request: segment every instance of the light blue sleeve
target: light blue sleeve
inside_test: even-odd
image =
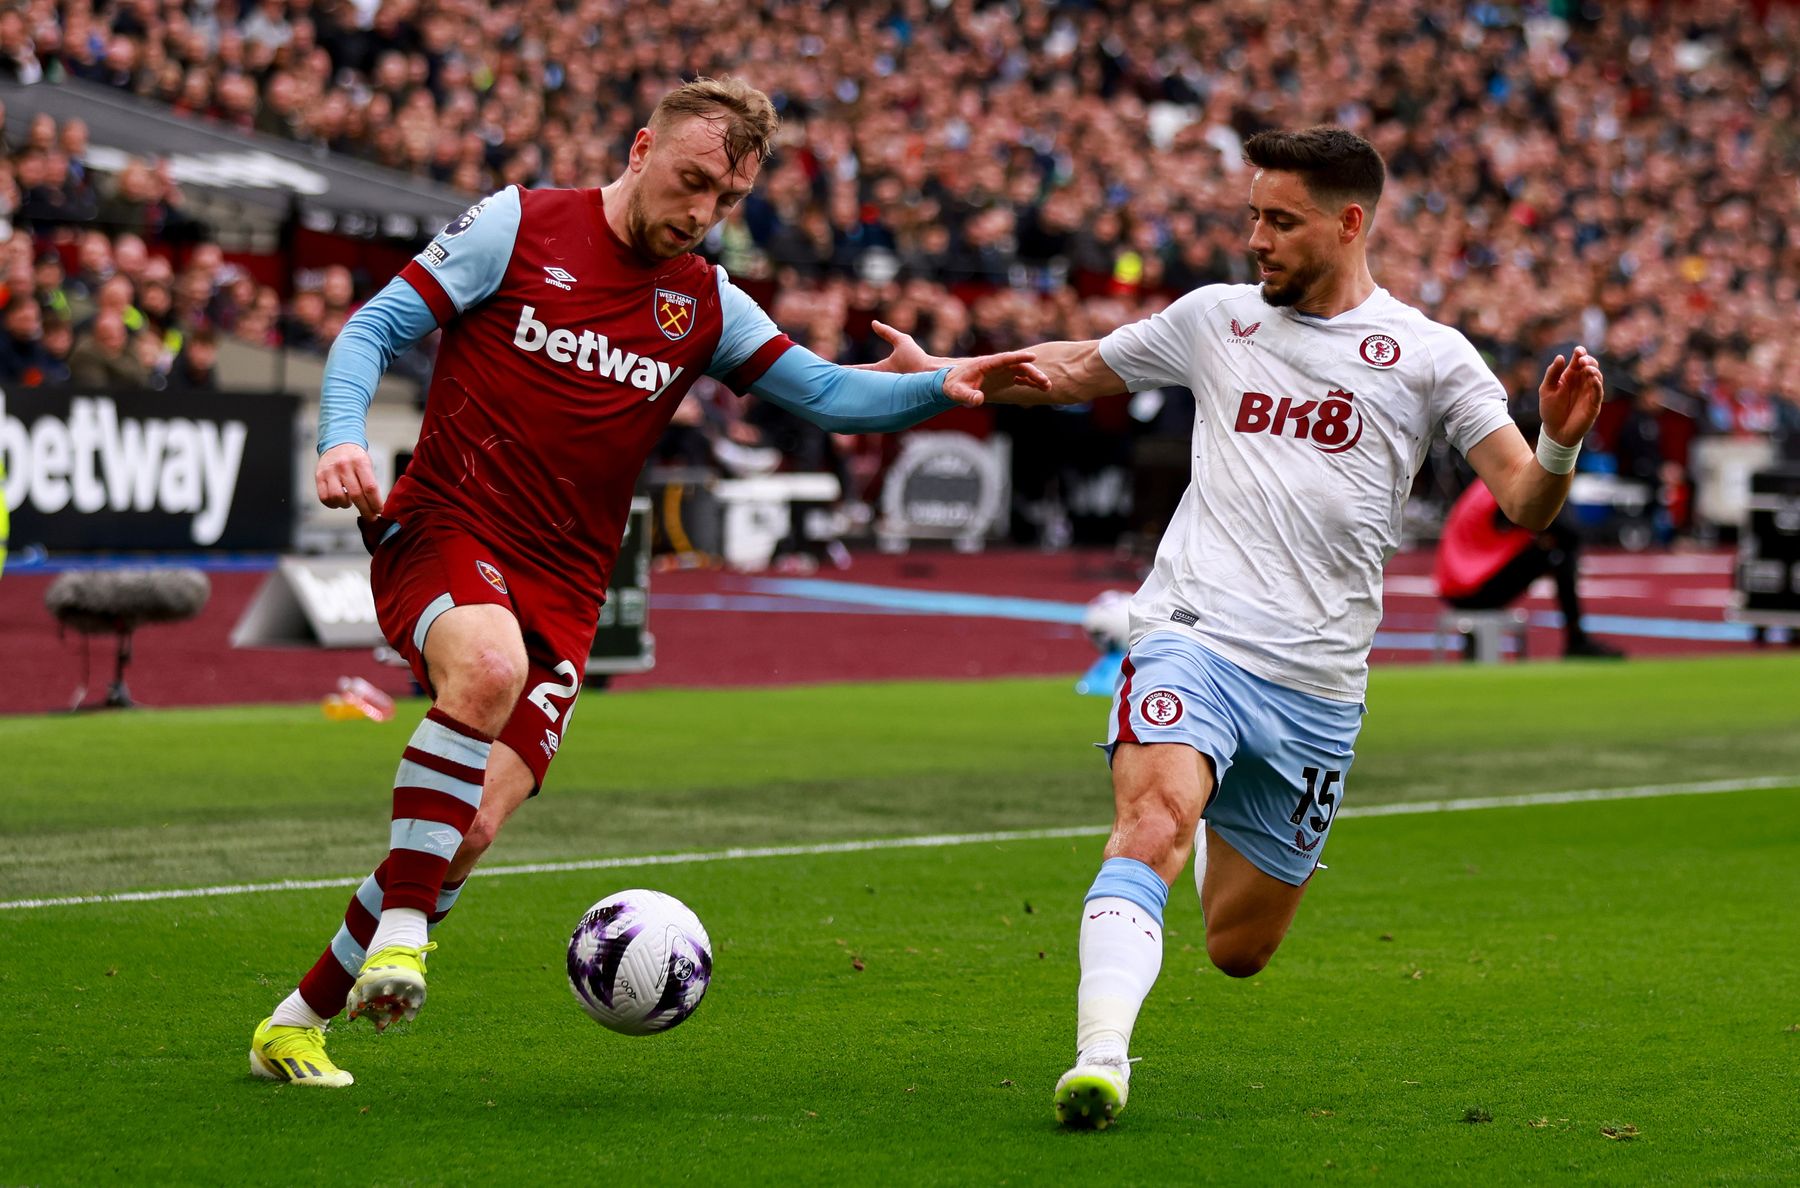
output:
[[[523,215],[518,189],[510,186],[483,199],[445,227],[415,259],[442,287],[460,314],[496,292],[512,256]]]
[[[943,382],[950,369],[902,375],[844,367],[828,361],[799,345],[787,348],[751,386],[752,392],[829,431],[842,433],[889,432],[907,428],[956,405],[943,395]]]
[[[706,375],[723,380],[745,363],[760,348],[782,332],[756,302],[730,281],[724,268],[715,266],[723,326],[719,342]]]
[[[350,317],[329,352],[322,384],[317,449],[321,454],[335,445],[351,443],[366,447],[366,415],[379,379],[396,356],[436,328],[438,323],[422,296],[404,279],[396,278]]]

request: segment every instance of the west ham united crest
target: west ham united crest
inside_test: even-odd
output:
[[[654,291],[653,304],[653,316],[661,332],[671,341],[678,341],[686,337],[694,325],[697,305],[695,298],[668,290],[659,288]]]
[[[476,566],[481,577],[496,590],[503,594],[508,594],[508,589],[504,578],[499,570],[488,561],[477,559]]]

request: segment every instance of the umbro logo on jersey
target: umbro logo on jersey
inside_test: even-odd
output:
[[[683,368],[631,352],[613,349],[607,336],[588,329],[578,331],[562,328],[552,328],[535,317],[536,306],[526,305],[522,309],[512,344],[528,353],[543,352],[551,362],[602,376],[650,393],[649,400],[654,401],[684,372]]]
[[[566,291],[571,291],[577,278],[560,267],[546,266],[544,270],[547,284],[553,285]]]
[[[1233,317],[1230,321],[1231,336],[1228,341],[1237,344],[1248,344],[1262,325],[1260,321],[1244,326]]]
[[[1332,388],[1322,400],[1312,401],[1253,392],[1243,392],[1234,428],[1236,432],[1246,434],[1266,433],[1274,437],[1288,435],[1297,440],[1309,440],[1321,453],[1334,454],[1344,452],[1358,444],[1363,428],[1360,412],[1353,404],[1354,393]]]

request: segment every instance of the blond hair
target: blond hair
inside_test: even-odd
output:
[[[690,116],[718,122],[723,130],[727,158],[734,171],[747,157],[762,162],[771,154],[779,119],[768,96],[741,79],[727,76],[719,78],[699,77],[664,96],[653,111],[647,126],[653,131],[660,131]]]

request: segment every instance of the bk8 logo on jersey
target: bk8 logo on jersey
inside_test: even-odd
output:
[[[1354,393],[1333,388],[1322,400],[1315,401],[1251,392],[1243,393],[1234,428],[1237,432],[1249,434],[1268,433],[1274,437],[1289,436],[1297,440],[1308,440],[1321,452],[1331,454],[1341,453],[1355,446],[1360,439],[1363,427],[1360,411],[1353,405]]]

